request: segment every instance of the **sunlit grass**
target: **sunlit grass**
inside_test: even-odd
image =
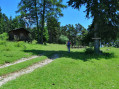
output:
[[[45,46],[41,45],[35,45],[25,44],[27,45],[27,49],[24,52],[29,54],[36,55],[40,53],[44,53],[44,55],[49,57],[48,54],[50,54],[50,55],[55,53],[60,54],[60,58],[59,58],[55,60],[51,63],[41,68],[36,69],[35,71],[29,74],[24,75],[20,77],[15,80],[9,82],[1,87],[1,89],[118,89],[119,87],[119,48],[111,48],[113,47],[101,48],[101,49],[104,53],[101,55],[86,54],[84,53],[84,49],[71,49],[71,53],[68,53],[65,45],[49,44]]]
[[[21,58],[25,57],[29,57],[33,55],[37,55],[45,53],[45,54],[47,53],[40,51],[42,52],[37,51],[37,53],[33,53],[32,50],[43,50],[48,51],[48,50],[52,51],[65,50],[66,50],[66,47],[64,45],[50,44],[45,45],[35,44],[30,44],[23,42],[6,42],[6,45],[2,44],[1,46],[0,44],[0,63],[1,65],[6,63],[13,62],[20,59]],[[29,52],[26,52],[27,51]]]
[[[3,68],[0,69],[0,76],[8,74],[13,72],[18,71],[22,69],[26,68],[34,64],[43,60],[47,58],[46,56],[43,56],[30,60],[20,63],[7,67]]]

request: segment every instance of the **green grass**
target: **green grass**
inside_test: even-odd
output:
[[[7,40],[5,44],[0,44],[0,65],[4,65],[3,64],[16,61],[24,57],[29,57],[33,55],[37,55],[42,54],[42,53],[46,55],[50,55],[54,53],[53,51],[56,50],[54,51],[58,51],[60,48],[62,51],[62,45],[53,44],[55,45],[50,44],[46,45],[34,44],[30,44],[23,42],[7,42]],[[53,52],[48,53],[44,52],[47,51],[49,50]]]
[[[17,64],[7,67],[3,68],[0,69],[0,76],[11,73],[17,71],[18,71],[22,69],[27,68],[27,67],[32,65],[43,60],[47,58],[46,56],[43,56],[30,60]]]
[[[16,42],[6,42],[6,45],[0,45],[0,64],[4,64],[9,62],[13,62],[19,59],[24,57],[28,57],[32,55],[33,54],[27,53],[26,54],[23,50],[25,49],[22,47],[18,47],[14,46],[18,43]],[[24,42],[23,46],[25,44]]]
[[[107,48],[102,48],[101,50],[106,53],[101,55],[97,55],[89,54],[88,55],[84,53],[84,49],[71,49],[71,53],[67,53],[67,49],[66,46],[62,45],[52,44],[48,44],[47,46],[37,45],[32,45],[27,44],[27,48],[24,52],[29,54],[36,55],[40,53],[44,53],[45,56],[49,57],[50,54],[56,53],[60,54],[61,57],[55,60],[51,63],[41,68],[36,69],[35,71],[29,74],[26,74],[18,78],[7,83],[0,88],[1,89],[118,89],[119,87],[119,48],[111,48],[113,47]]]

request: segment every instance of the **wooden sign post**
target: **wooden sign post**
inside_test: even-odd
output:
[[[100,40],[102,38],[91,38],[94,40]]]
[[[94,40],[98,42],[100,41],[98,40],[100,40],[102,39],[98,37],[96,38],[91,38]],[[100,46],[101,48],[101,40],[100,42]]]

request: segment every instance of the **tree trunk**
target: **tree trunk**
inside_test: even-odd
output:
[[[100,49],[99,44],[100,46],[99,39],[95,39],[94,44],[94,50],[96,54],[99,54],[100,53]],[[100,38],[98,37],[97,26],[98,25],[95,21],[94,31],[95,30],[94,34],[94,38]]]
[[[38,41],[37,39],[38,43],[40,43],[40,36],[39,27],[38,16],[37,11],[38,13],[37,9],[37,5],[36,7],[37,3],[36,0],[35,1],[35,10],[36,18],[37,26],[37,30],[38,34],[37,32],[38,36]]]
[[[44,24],[45,20],[44,22],[45,18],[45,10],[46,0],[43,0],[43,10],[42,19],[42,23],[41,36],[41,44],[43,44],[43,36]]]

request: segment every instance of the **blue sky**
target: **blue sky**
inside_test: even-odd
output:
[[[79,23],[86,28],[88,28],[88,24],[89,26],[92,22],[92,19],[88,19],[84,16],[87,14],[82,11],[85,11],[85,7],[83,6],[79,11],[76,9],[71,8],[73,7],[69,7],[67,8],[62,10],[64,15],[64,16],[59,18],[59,22],[61,22],[61,26],[63,26],[67,24],[71,24],[75,25],[75,24]],[[20,1],[21,0],[0,0],[0,6],[2,9],[2,13],[5,13],[8,17],[12,16],[13,18],[18,15],[19,14],[17,14],[14,12],[18,9],[17,6]],[[64,3],[65,5],[68,0],[64,0],[63,4]]]

